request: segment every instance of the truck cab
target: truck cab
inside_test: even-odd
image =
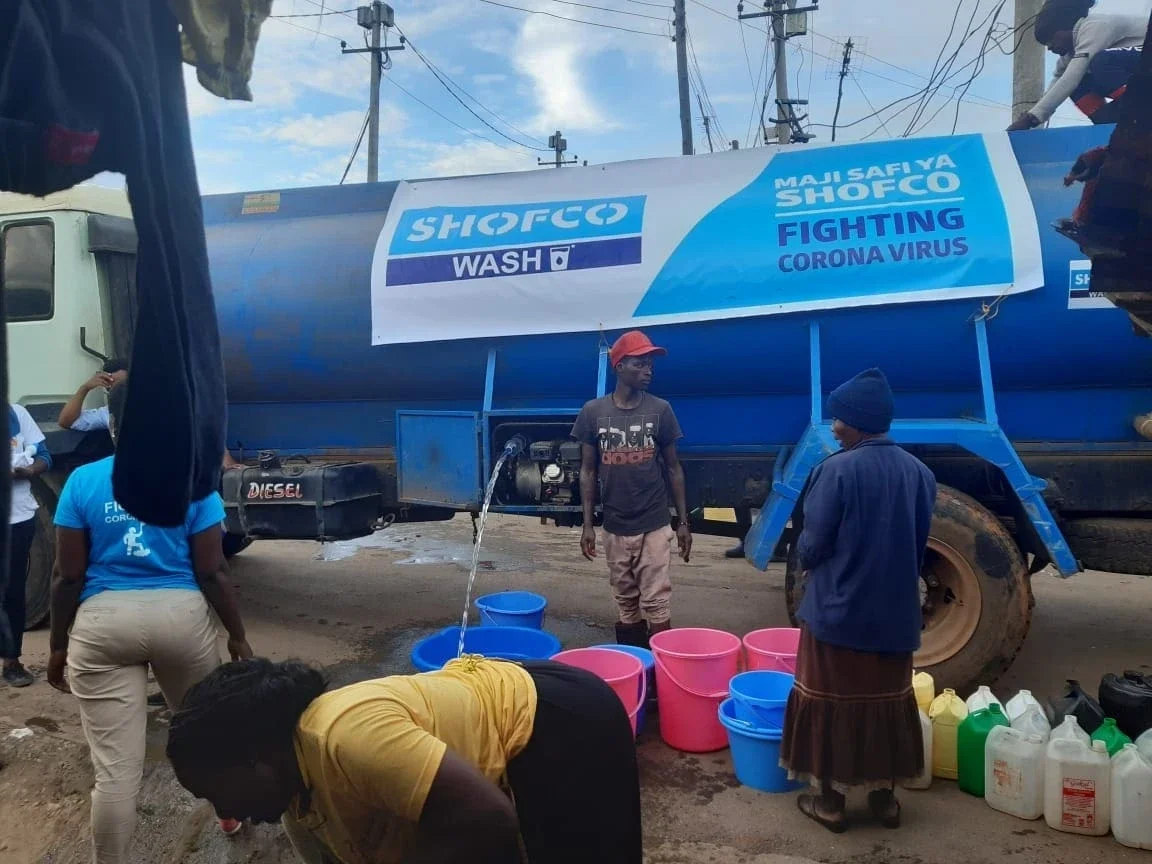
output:
[[[111,440],[105,431],[85,433],[61,429],[56,422],[61,408],[83,382],[100,369],[105,358],[130,355],[135,311],[135,233],[125,192],[93,186],[81,186],[42,198],[6,193],[0,194],[0,282],[3,286],[9,356],[9,401],[25,405],[45,435],[56,465],[32,484],[41,509],[28,577],[28,626],[42,622],[48,616],[50,579],[54,557],[52,518],[58,495],[69,472],[76,466],[111,454]],[[104,394],[93,391],[84,407],[100,407]]]

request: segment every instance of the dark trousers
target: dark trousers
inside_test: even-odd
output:
[[[603,680],[583,670],[552,662],[528,662],[524,664],[536,684],[538,702],[533,734],[526,748],[509,763],[507,771],[530,864],[641,864],[643,858],[639,780],[634,738],[631,725],[621,701]]]
[[[1071,96],[1073,103],[1095,122],[1115,122],[1116,118],[1113,113],[1105,109],[1109,99],[1115,100],[1123,94],[1130,76],[1140,67],[1141,48],[1118,48],[1105,50],[1095,55],[1089,63],[1088,71]]]
[[[22,652],[22,645],[26,614],[26,587],[30,553],[35,534],[37,518],[10,525],[10,565],[6,584],[0,584],[0,650],[0,657],[11,660],[18,659]]]

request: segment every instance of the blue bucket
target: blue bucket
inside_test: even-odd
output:
[[[736,777],[741,784],[767,793],[785,793],[801,788],[803,784],[788,779],[786,770],[779,766],[782,732],[759,730],[735,717],[734,699],[730,697],[720,704],[718,711],[720,722],[727,732]]]
[[[480,612],[481,625],[489,626],[506,626],[542,629],[548,600],[542,596],[528,591],[508,591],[476,598],[475,604]]]
[[[655,687],[655,658],[651,651],[643,647],[615,644],[604,644],[591,647],[618,651],[629,654],[640,660],[644,665],[648,698],[645,704],[641,706],[637,714],[637,729],[638,733],[643,730],[646,717],[647,704],[656,702]]]
[[[490,626],[469,628],[465,636],[465,652],[492,658],[511,660],[546,660],[561,650],[561,643],[555,636],[544,631],[525,627]],[[413,666],[421,673],[440,669],[450,660],[457,656],[460,628],[453,626],[437,632],[419,641],[414,647],[410,656]]]
[[[794,684],[794,676],[785,672],[758,670],[738,674],[731,679],[729,689],[735,718],[750,724],[762,731],[777,732],[783,730],[785,711],[789,695]]]

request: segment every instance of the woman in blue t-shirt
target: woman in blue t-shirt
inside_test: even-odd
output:
[[[136,799],[141,783],[145,752],[147,673],[151,669],[169,705],[179,706],[186,691],[218,666],[217,634],[208,606],[215,610],[228,634],[228,651],[234,660],[252,657],[222,556],[223,503],[216,492],[190,506],[183,527],[163,528],[140,522],[116,503],[112,482],[114,456],[74,470],[61,493],[55,516],[57,531],[57,570],[52,589],[49,684],[77,696],[95,772],[91,822],[95,863],[118,864],[127,860],[127,850],[136,819]],[[110,431],[116,441],[128,385],[123,383],[109,393]],[[239,823],[224,826],[226,830],[239,829]]]

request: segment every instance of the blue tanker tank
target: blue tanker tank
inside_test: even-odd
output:
[[[1029,573],[1050,563],[1067,576],[1084,566],[1152,573],[1144,553],[1152,450],[1134,433],[1132,418],[1152,408],[1152,343],[1135,332],[1126,315],[1090,293],[1089,266],[1077,248],[1049,227],[1072,212],[1079,194],[1061,181],[1079,152],[1106,143],[1110,128],[1080,127],[1012,135],[1011,149],[1038,225],[1044,284],[1032,291],[849,308],[814,308],[789,314],[719,314],[673,324],[658,316],[643,329],[670,353],[657,366],[653,390],[673,402],[685,434],[681,448],[694,515],[711,506],[760,510],[746,541],[747,556],[761,568],[799,528],[796,504],[811,469],[834,447],[821,406],[827,390],[869,365],[884,368],[898,399],[894,436],[934,468],[943,490],[925,575],[926,644],[916,662],[953,687],[991,680],[1006,667],[1024,639],[1031,613]],[[396,214],[388,211],[402,184],[385,183],[206,197],[204,214],[229,387],[229,447],[377,466],[385,511],[424,507],[474,511],[493,459],[514,435],[529,443],[499,478],[496,510],[579,520],[578,460],[566,434],[580,406],[609,387],[604,347],[617,333],[567,323],[555,298],[492,292],[482,315],[494,336],[409,341],[394,332],[390,344],[372,344],[385,322],[372,301],[383,235],[399,251]],[[665,294],[677,303],[692,289],[690,260]],[[401,330],[404,296],[420,303],[425,287],[413,282],[392,298]],[[844,284],[888,277],[870,264],[838,275]],[[532,334],[509,335],[500,318],[530,320],[541,322]],[[789,607],[798,605],[803,576],[788,566]],[[444,301],[438,310],[448,333],[464,307]],[[815,148],[787,158],[819,163],[831,149]],[[505,212],[519,224],[566,217]],[[237,505],[251,498],[244,480],[228,492]],[[283,469],[268,455],[264,479]],[[490,283],[477,282],[470,297],[486,296]],[[276,536],[274,520],[265,520],[263,536]],[[618,237],[613,254],[632,255]],[[744,227],[756,213],[744,206]]]

